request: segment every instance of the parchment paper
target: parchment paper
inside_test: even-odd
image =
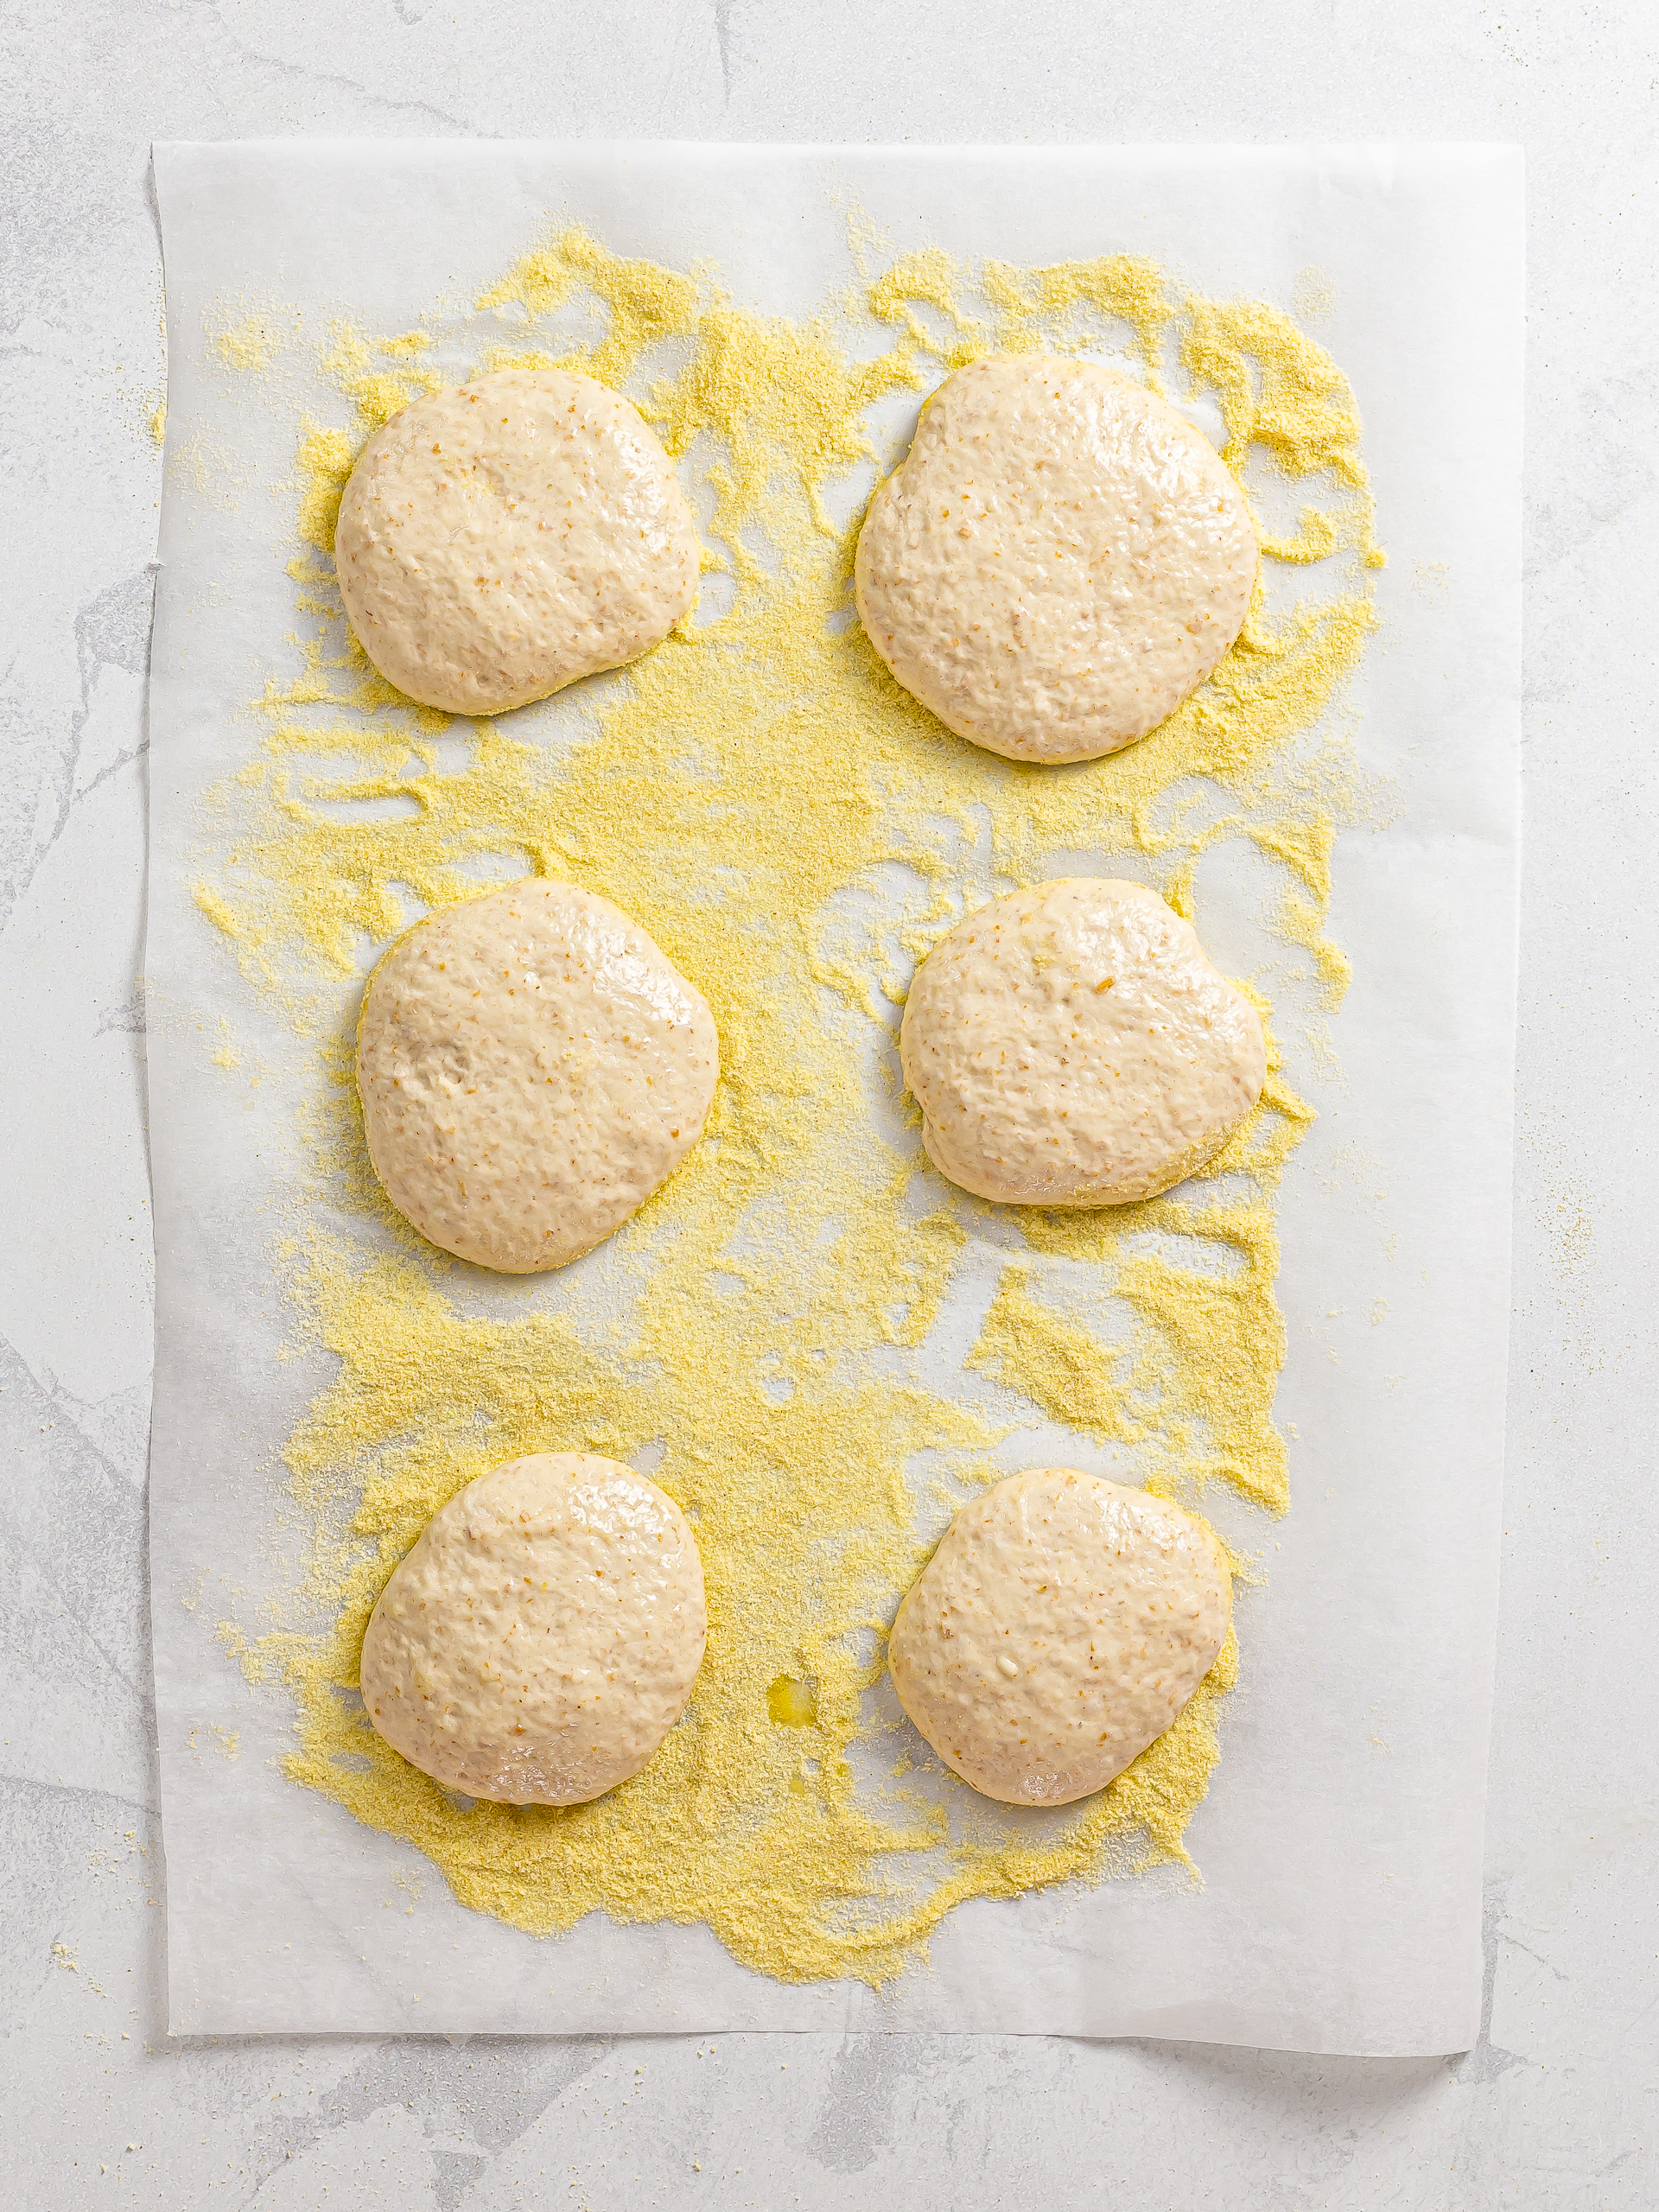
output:
[[[919,2029],[1143,2035],[1381,2055],[1465,2049],[1478,2027],[1481,1844],[1495,1621],[1507,1335],[1516,877],[1522,234],[1520,156],[1506,149],[861,149],[380,142],[158,147],[169,326],[168,451],[150,696],[149,1100],[159,1274],[151,1535],[154,1641],[165,1826],[171,2024],[175,2032]],[[269,1254],[297,1105],[316,1079],[289,1031],[257,1001],[188,892],[203,864],[201,797],[257,743],[244,709],[291,632],[292,435],[303,382],[254,407],[210,343],[237,301],[296,302],[315,331],[334,311],[394,331],[444,293],[468,300],[560,215],[586,224],[615,250],[681,266],[710,253],[741,303],[800,315],[849,280],[847,200],[906,246],[1031,264],[1127,249],[1153,254],[1205,292],[1326,302],[1315,329],[1356,385],[1389,564],[1377,585],[1382,623],[1350,704],[1361,761],[1384,782],[1386,824],[1341,838],[1331,927],[1357,969],[1328,1059],[1294,1067],[1321,1117],[1293,1162],[1280,1204],[1290,1354],[1278,1407],[1293,1441],[1291,1516],[1227,1523],[1268,1572],[1240,1601],[1245,1681],[1224,1710],[1223,1762],[1188,1835],[1203,1886],[1173,1874],[961,1908],[934,1938],[931,1963],[879,1997],[858,1985],[785,1987],[739,1967],[705,1929],[618,1928],[597,1916],[545,1942],[458,1908],[427,1862],[282,1777],[292,1710],[278,1694],[249,1690],[214,1630],[228,1613],[251,1623],[286,1570],[273,1542],[277,1448],[327,1367],[277,1353],[292,1330]],[[970,1341],[990,1285],[972,1270],[940,1351],[942,1376]],[[212,1059],[222,1033],[243,1056],[236,1081]]]

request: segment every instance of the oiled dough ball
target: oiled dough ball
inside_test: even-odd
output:
[[[372,437],[359,459],[341,500],[334,543],[340,587],[353,627],[375,667],[412,699],[458,715],[492,715],[545,696],[587,674],[623,664],[658,643],[696,602],[701,554],[694,518],[666,454],[632,404],[590,377],[559,370],[505,370],[414,402]]]
[[[905,1080],[923,1110],[925,1149],[944,1176],[979,1196],[1002,1203],[1088,1209],[1145,1198],[1180,1181],[1211,1159],[1258,1099],[1266,1072],[1265,1039],[1255,1007],[1210,963],[1192,928],[1154,893],[1129,881],[1081,878],[1054,880],[1002,898],[965,918],[931,951],[912,984],[900,1031]]]
[[[531,879],[420,922],[385,953],[369,981],[359,1027],[357,1068],[369,1156],[392,1203],[435,1244],[501,1272],[526,1273],[556,1268],[585,1253],[632,1214],[668,1177],[697,1139],[711,1103],[718,1072],[717,1038],[708,1005],[644,931],[609,901],[573,885]]]
[[[529,1456],[502,1465],[465,1487],[435,1515],[384,1589],[364,1637],[361,1693],[372,1725],[403,1757],[443,1784],[469,1796],[516,1803],[569,1804],[590,1800],[641,1770],[681,1713],[704,1652],[706,1614],[701,1561],[692,1534],[675,1503],[645,1478],[610,1459],[579,1452]]]
[[[1084,360],[1033,355],[986,358],[951,375],[927,404],[906,463],[876,492],[857,545],[855,595],[866,632],[895,677],[957,734],[1009,758],[1054,764],[1112,753],[1155,728],[1209,674],[1240,632],[1259,565],[1254,528],[1237,483],[1204,436],[1165,402],[1122,374]]]
[[[1230,1620],[1230,1577],[1216,1541],[1201,1522],[1149,1495],[1074,1470],[1046,1467],[1009,1476],[961,1510],[899,1611],[889,1642],[889,1670],[904,1710],[947,1765],[982,1794],[1011,1803],[1062,1805],[1103,1788],[1173,1723],[1222,1649]]]

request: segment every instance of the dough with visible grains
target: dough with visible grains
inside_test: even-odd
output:
[[[1015,760],[1060,764],[1106,755],[1154,729],[1211,673],[1243,627],[1258,568],[1258,549],[1244,498],[1230,473],[1203,435],[1163,400],[1122,374],[1086,361],[1039,355],[986,358],[952,374],[927,403],[906,463],[876,491],[858,541],[855,571],[857,608],[874,647],[898,681],[959,736]]]
[[[1071,1469],[1043,1468],[1009,1476],[962,1509],[899,1610],[889,1642],[889,1670],[904,1710],[948,1766],[982,1794],[1010,1803],[1061,1805],[1102,1789],[1173,1724],[1222,1649],[1230,1621],[1231,1578],[1217,1541],[1202,1522],[1154,1497]]]
[[[383,1590],[364,1638],[359,1682],[371,1722],[400,1755],[446,1786],[470,1796],[514,1803],[573,1804],[594,1798],[643,1769],[681,1713],[704,1652],[705,1593],[697,1545],[677,1504],[655,1484],[620,1463],[581,1452],[516,1459],[470,1483],[434,1516]]]
[[[1001,1203],[1071,1208],[1101,1207],[1145,1198],[1177,1183],[1211,1159],[1255,1103],[1265,1077],[1266,1048],[1261,1018],[1249,998],[1211,964],[1192,928],[1154,893],[1129,881],[1081,878],[1054,880],[1002,898],[965,918],[930,952],[911,986],[899,1034],[904,1077],[922,1109],[924,1147],[943,1174],[978,1196]]]
[[[559,370],[505,370],[411,404],[372,438],[358,461],[341,500],[334,545],[340,586],[350,622],[374,666],[410,698],[457,715],[489,715],[544,697],[588,674],[624,664],[659,643],[696,601],[701,553],[694,518],[667,455],[633,405],[590,377]]]
[[[358,1032],[357,1069],[369,1156],[391,1200],[428,1239],[461,1257],[503,1272],[530,1273],[559,1267],[587,1252],[634,1212],[670,1175],[699,1136],[719,1073],[717,1039],[709,1008],[643,929],[607,899],[573,885],[531,879],[421,921],[385,953],[369,980]]]

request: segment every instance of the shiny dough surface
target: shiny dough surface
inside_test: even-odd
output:
[[[666,454],[634,406],[589,376],[558,370],[504,370],[412,403],[369,440],[345,489],[335,531],[335,557],[341,594],[353,629],[376,668],[410,698],[457,715],[486,715],[536,701],[590,673],[623,664],[658,643],[696,601],[701,552],[693,516]]]
[[[664,1181],[697,1139],[714,1096],[718,1070],[717,1034],[707,1004],[640,926],[608,901],[575,885],[531,879],[426,918],[391,947],[370,977],[359,1027],[357,1066],[369,1157],[391,1202],[432,1242],[459,1256],[503,1272],[533,1273],[566,1264],[608,1236]]]
[[[989,356],[952,374],[925,405],[906,461],[876,491],[857,543],[856,601],[868,635],[895,677],[957,734],[1009,758],[1053,764],[1096,758],[1130,743],[1160,724],[1213,669],[1241,630],[1256,576],[1259,551],[1243,494],[1204,435],[1159,397],[1115,370],[1061,356]]]
[[[1044,1467],[1009,1476],[961,1509],[899,1609],[889,1641],[889,1670],[904,1710],[948,1766],[982,1794],[1011,1803],[1061,1805],[1102,1789],[1173,1723],[1220,1651],[1230,1622],[1230,1577],[1216,1541],[1202,1523],[1163,1500],[1075,1470]]]
[[[703,1655],[707,1624],[702,1575],[695,1539],[675,1503],[631,1468],[594,1454],[537,1454],[504,1464],[467,1485],[435,1514],[382,1591],[365,1637],[360,1675],[363,1700],[372,1724],[403,1757],[447,1787],[470,1796],[520,1804],[570,1804],[593,1799],[641,1770],[681,1713]]]
[[[1079,1208],[1128,1203],[1169,1187],[1211,1159],[1257,1100],[1265,1077],[1266,1047],[1260,1016],[1249,999],[1211,965],[1192,927],[1154,893],[1137,883],[1068,877],[1007,895],[966,918],[929,952],[909,991],[899,1036],[905,1080],[922,1109],[925,1152],[944,1176],[977,1195],[1001,1203]]]

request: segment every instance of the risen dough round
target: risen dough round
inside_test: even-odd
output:
[[[957,734],[1008,757],[1052,764],[1111,753],[1155,728],[1208,675],[1240,632],[1259,563],[1254,530],[1236,481],[1204,437],[1168,404],[1123,375],[1089,362],[1044,356],[986,358],[953,374],[928,402],[906,462],[875,493],[856,549],[856,602],[868,634],[896,678]]]
[[[369,981],[359,1027],[357,1067],[369,1156],[392,1203],[431,1241],[459,1256],[504,1272],[527,1273],[560,1267],[603,1240],[663,1183],[697,1139],[712,1100],[718,1071],[716,1033],[707,1005],[644,931],[607,899],[571,885],[531,879],[420,922],[385,953]]]
[[[1261,1018],[1249,999],[1211,966],[1192,928],[1154,893],[1129,881],[1065,878],[1004,897],[965,918],[930,952],[911,987],[899,1035],[905,1078],[922,1109],[926,1154],[945,1176],[978,1196],[1002,1203],[1086,1209],[1141,1199],[1179,1182],[1211,1158],[1259,1097],[1266,1070]]]
[[[899,1611],[889,1643],[889,1668],[903,1708],[948,1766],[982,1794],[1012,1803],[1063,1804],[1103,1788],[1173,1723],[1221,1649],[1230,1619],[1230,1578],[1215,1539],[1199,1521],[1151,1496],[1073,1470],[1048,1468],[1011,1475],[961,1510]]]
[[[701,553],[693,516],[666,454],[632,404],[589,377],[568,372],[508,370],[412,403],[368,442],[342,496],[334,543],[340,586],[351,625],[377,669],[412,699],[455,714],[483,715],[524,705],[594,671],[620,665],[658,643],[696,601]]]
[[[471,1796],[516,1803],[569,1804],[591,1800],[641,1770],[681,1713],[705,1649],[706,1614],[701,1561],[692,1534],[671,1498],[625,1465],[594,1455],[559,1452],[507,1462],[467,1485],[435,1515],[382,1592],[365,1634],[359,1675],[365,1706],[375,1727],[404,1758],[447,1786]]]

